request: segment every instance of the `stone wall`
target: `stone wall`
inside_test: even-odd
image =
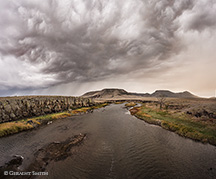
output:
[[[46,114],[59,112],[74,108],[85,106],[90,106],[94,104],[93,100],[89,98],[74,97],[56,96],[25,96],[23,97],[10,97],[0,98],[0,123],[22,119]]]

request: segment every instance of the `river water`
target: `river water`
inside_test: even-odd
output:
[[[204,144],[183,138],[172,132],[165,130],[158,126],[148,124],[130,115],[123,105],[116,105],[112,105],[96,110],[92,113],[86,114],[65,119],[57,120],[51,124],[32,131],[28,131],[18,134],[0,139],[0,166],[12,155],[22,155],[24,159],[21,169],[25,169],[33,159],[33,154],[45,145],[54,141],[63,141],[67,138],[80,133],[87,133],[87,137],[80,146],[74,147],[73,151],[73,155],[62,161],[52,162],[47,166],[46,170],[50,174],[47,176],[41,176],[37,178],[64,179],[71,179],[75,178],[82,179],[137,179],[164,179],[191,179],[201,179],[216,178],[216,147],[208,144]]]

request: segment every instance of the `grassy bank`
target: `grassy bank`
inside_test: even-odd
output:
[[[130,103],[126,103],[125,106],[128,107],[133,107],[137,104],[134,102],[128,102]]]
[[[122,104],[126,101],[117,101],[115,102],[113,103],[115,104]]]
[[[101,103],[103,104],[98,104],[94,106],[88,107],[83,107],[70,110],[72,111],[67,111],[58,113],[50,114],[37,117],[30,118],[26,119],[18,120],[19,121],[8,122],[0,124],[0,137],[1,137],[17,133],[27,130],[32,129],[44,124],[47,124],[48,122],[53,120],[66,118],[71,116],[74,115],[85,113],[86,113],[95,109],[101,108],[106,106],[109,104],[107,103]]]
[[[134,108],[130,110],[131,114],[151,124],[155,124],[160,126],[164,128],[165,129],[172,131],[182,136],[205,143],[209,143],[215,145],[216,145],[216,125],[212,123],[208,122],[198,121],[191,119],[191,117],[185,114],[181,113],[172,113],[168,111],[164,110],[154,109],[147,107],[144,105],[140,106],[142,107],[134,107]]]

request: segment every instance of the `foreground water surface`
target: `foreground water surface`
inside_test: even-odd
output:
[[[196,179],[201,179],[216,178],[216,147],[208,144],[204,144],[183,138],[172,132],[162,129],[161,127],[148,124],[130,115],[123,105],[113,105],[115,104],[96,110],[92,113],[54,121],[51,125],[44,126],[37,130],[29,131],[0,139],[0,165],[2,165],[13,155],[22,155],[24,159],[21,169],[24,169],[33,161],[34,153],[48,143],[55,141],[63,141],[69,137],[81,133],[87,133],[87,137],[81,145],[74,148],[73,155],[64,160],[56,162],[51,162],[46,169],[50,175],[46,176],[41,176],[37,178],[52,178],[57,179],[62,178],[69,179],[73,178],[92,179],[125,179],[129,178],[133,179],[138,178],[144,179],[154,178],[165,179],[169,178]]]

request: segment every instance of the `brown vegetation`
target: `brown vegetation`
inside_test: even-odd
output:
[[[133,106],[138,105],[134,102],[130,102],[124,105],[127,107],[135,107]]]
[[[131,114],[149,123],[159,125],[164,128],[174,132],[182,136],[196,140],[206,143],[206,142],[211,144],[216,145],[216,121],[215,114],[216,104],[210,100],[193,100],[173,99],[169,100],[169,104],[168,108],[164,109],[160,109],[157,105],[157,103],[148,103],[144,104],[140,107],[135,107],[130,110]]]

